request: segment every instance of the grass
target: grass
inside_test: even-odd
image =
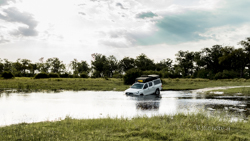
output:
[[[249,86],[250,84],[250,80],[246,79],[224,79],[218,80],[200,79],[180,79],[176,78],[178,79],[163,79],[163,89],[168,90],[191,90],[205,88],[211,87],[228,86]]]
[[[182,114],[178,114],[173,116],[167,116],[169,115],[150,117],[152,118],[144,117],[139,117],[131,119],[113,119],[109,118],[103,119],[73,119],[69,117],[62,121],[33,123],[31,124],[23,123],[4,127],[0,127],[0,141],[25,140],[42,140],[46,141],[53,140],[96,140],[138,140],[136,141],[144,140],[148,141],[159,140],[204,140],[250,140],[249,131],[250,133],[250,121],[243,121],[231,122],[228,120],[215,117],[208,117],[203,114],[192,114],[186,115]]]
[[[0,79],[0,89],[16,89],[22,91],[31,91],[50,90],[54,91],[61,90],[85,90],[108,91],[113,91],[111,90],[119,91],[123,91],[130,87],[128,85],[124,85],[122,79],[111,78],[107,80],[100,78],[92,79],[94,78],[58,78],[40,79],[36,79],[24,77],[17,77],[13,79],[4,80],[6,79]],[[235,79],[219,80],[197,79],[180,79],[163,79],[163,90],[190,90],[210,87],[227,86],[245,86],[250,85],[250,80],[242,79]]]
[[[77,90],[75,91],[82,90],[90,90],[107,91],[114,90],[118,91],[122,91],[128,88],[130,86],[128,85],[124,85],[122,80],[120,79],[112,79],[106,80],[102,78],[93,79],[89,78],[59,78],[39,79],[35,79],[23,77],[17,77],[14,79],[7,79],[9,80],[0,79],[0,89],[14,89],[30,91],[49,90],[55,91],[60,90]]]
[[[219,95],[218,94],[214,94],[214,92],[222,92],[222,94],[219,94],[221,96],[225,96],[223,95],[230,96],[236,96],[234,95],[239,96],[250,96],[250,87],[242,87],[238,88],[232,88],[224,89],[209,91],[205,92],[206,95],[213,96],[217,96]]]

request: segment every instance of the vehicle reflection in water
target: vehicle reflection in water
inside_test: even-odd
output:
[[[136,100],[137,101],[136,104],[136,109],[143,110],[158,110],[160,106],[161,95],[157,96],[158,95],[148,95],[144,96],[130,95],[126,95],[129,97],[133,97],[135,101]]]

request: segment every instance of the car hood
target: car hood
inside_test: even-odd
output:
[[[124,91],[127,92],[137,92],[141,90],[142,89],[136,89],[130,88]]]

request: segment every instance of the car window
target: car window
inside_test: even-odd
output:
[[[156,85],[161,83],[162,82],[158,79],[159,80],[155,80],[154,83]]]
[[[149,84],[149,88],[150,87],[153,85],[152,82],[147,83]]]
[[[136,83],[135,84],[131,86],[131,88],[138,89],[142,89],[143,85],[144,84]]]
[[[146,83],[144,86],[144,89],[148,88],[148,85]]]

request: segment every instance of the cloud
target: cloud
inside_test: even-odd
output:
[[[0,36],[0,44],[3,43],[9,42],[10,41],[3,38],[5,37],[1,36]]]
[[[38,33],[35,29],[36,25],[37,27],[38,22],[35,20],[34,19],[32,15],[28,13],[24,12],[20,12],[17,8],[11,7],[12,8],[4,9],[3,11],[5,14],[6,15],[0,14],[0,19],[7,21],[7,22],[20,23],[25,25],[25,27],[18,27],[18,29],[10,33],[13,35],[33,36],[37,36],[38,34]]]
[[[221,5],[219,8],[211,10],[195,9],[186,8],[182,9],[182,12],[177,13],[173,13],[167,12],[160,16],[163,18],[155,20],[154,29],[157,29],[154,31],[134,31],[128,34],[131,38],[135,39],[136,44],[141,45],[150,45],[166,43],[167,44],[177,44],[192,41],[196,41],[209,39],[214,37],[206,37],[202,35],[204,33],[208,31],[213,28],[227,26],[229,25],[233,28],[237,28],[246,23],[250,23],[250,20],[246,13],[250,12],[248,5],[250,5],[250,1],[244,0],[244,2],[241,2],[234,0],[230,1],[222,1]],[[137,15],[142,18],[149,14],[150,13],[145,13]]]
[[[0,6],[3,5],[1,6],[5,5],[8,5],[10,1],[15,2],[15,0],[1,0],[0,2]]]
[[[83,15],[87,15],[83,12],[78,12],[78,14]]]
[[[123,8],[125,7],[120,3],[116,3],[116,6],[120,7],[121,9],[125,9],[127,8]]]
[[[152,13],[154,12],[148,11],[150,12],[143,12],[136,15],[136,18],[144,19],[147,18],[152,18],[157,16],[159,15]]]

